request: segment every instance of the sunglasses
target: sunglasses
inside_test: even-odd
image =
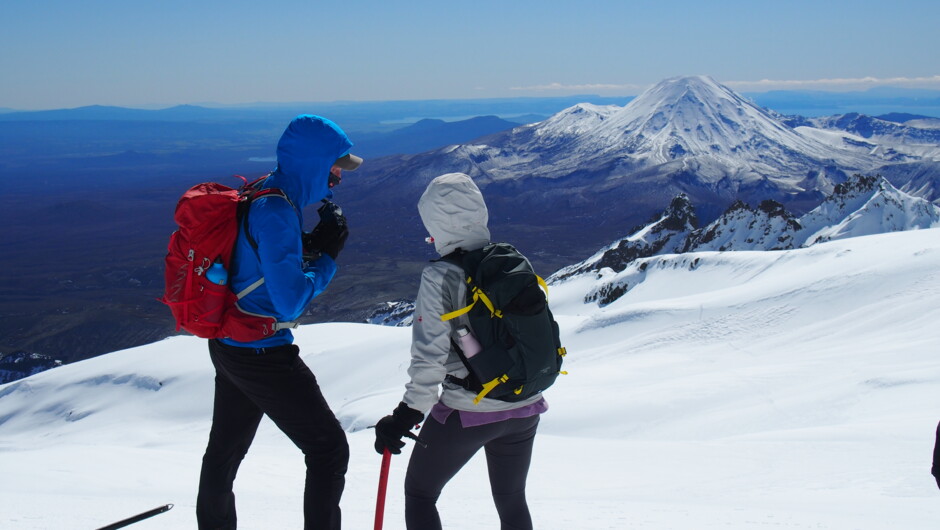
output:
[[[340,184],[342,179],[342,169],[335,166],[331,168],[328,180],[328,187],[332,189],[334,187]]]

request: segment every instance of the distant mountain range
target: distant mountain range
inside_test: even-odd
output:
[[[260,102],[228,105],[212,103],[193,103],[164,108],[131,108],[102,105],[92,105],[74,108],[24,111],[17,109],[0,107],[2,119],[24,120],[125,119],[172,120],[257,118],[264,117],[279,119],[301,113],[318,113],[347,122],[380,122],[437,117],[452,121],[473,116],[498,115],[503,117],[529,114],[547,116],[578,103],[626,105],[634,96],[607,97],[587,94],[569,96],[377,101],[289,102],[283,103]],[[858,112],[873,116],[902,115],[940,118],[940,90],[891,87],[879,87],[861,91],[778,90],[763,92],[742,92],[744,96],[758,105],[783,114],[816,117]]]
[[[739,201],[713,222],[700,229],[688,196],[677,196],[659,218],[628,236],[600,250],[588,259],[560,270],[547,279],[549,283],[587,274],[593,277],[602,276],[607,279],[588,294],[587,300],[605,305],[624,295],[645,271],[645,258],[666,254],[717,251],[765,251],[801,248],[839,239],[884,233],[940,227],[940,207],[921,198],[911,196],[897,189],[882,177],[857,175],[838,186],[816,209],[798,217],[786,211],[781,204],[771,200],[764,201],[755,209]]]
[[[491,219],[506,237],[522,237],[538,248],[533,232],[551,233],[552,240],[569,249],[585,250],[584,244],[599,245],[644,222],[679,194],[685,194],[695,206],[697,217],[708,224],[738,200],[756,204],[770,198],[798,216],[811,210],[853,174],[883,175],[896,188],[931,201],[940,200],[940,145],[935,130],[858,116],[834,117],[817,121],[789,118],[756,105],[706,76],[667,79],[623,106],[583,104],[574,105],[541,122],[521,126],[467,143],[449,146],[416,155],[384,157],[363,166],[354,196],[346,200],[354,208],[387,219],[414,218],[414,204],[428,182],[440,174],[457,171],[469,174],[482,188],[491,210]]]
[[[738,248],[754,240],[769,249],[812,236],[783,228],[804,219],[856,174],[881,177],[898,192],[937,204],[940,170],[937,120],[902,105],[878,118],[855,113],[818,117],[789,116],[763,107],[707,77],[678,77],[661,82],[636,98],[554,98],[413,102],[342,102],[320,105],[276,105],[221,109],[184,106],[156,111],[94,107],[42,113],[0,113],[0,172],[10,187],[0,215],[8,228],[1,237],[13,251],[0,257],[6,275],[0,283],[0,355],[42,353],[67,362],[155,340],[173,333],[166,309],[155,302],[162,288],[162,263],[176,199],[188,186],[207,179],[232,184],[231,174],[260,175],[272,169],[275,140],[296,112],[315,112],[329,116],[348,129],[367,159],[362,168],[345,179],[335,198],[348,214],[351,233],[336,281],[309,306],[303,322],[364,320],[386,301],[412,297],[425,261],[434,258],[415,206],[429,180],[456,170],[473,176],[486,195],[494,239],[510,241],[526,253],[543,276],[572,265],[647,225],[672,203],[676,212],[661,229],[695,218],[699,248]],[[730,210],[743,219],[764,216],[775,225],[757,232],[703,231]],[[679,252],[692,240],[675,233],[658,251]],[[862,220],[848,223],[825,237],[860,231]]]
[[[876,155],[893,162],[905,162],[926,159],[940,160],[940,119],[921,117],[910,117],[903,121],[894,121],[903,118],[897,115],[893,121],[886,117],[873,117],[855,113],[817,118],[788,117],[782,121],[799,132],[812,136],[823,142],[833,142],[832,138],[820,135],[819,131],[837,132],[834,144],[841,148],[852,149],[864,153]]]
[[[592,95],[573,95],[569,96],[536,98],[504,98],[433,100],[303,102],[279,103],[257,103],[241,105],[181,105],[156,109],[146,109],[99,105],[62,109],[24,111],[0,108],[0,121],[80,121],[84,120],[163,121],[191,122],[208,121],[271,120],[286,125],[289,120],[298,114],[309,113],[322,115],[335,121],[349,131],[377,130],[378,124],[390,124],[384,130],[399,128],[397,124],[410,123],[427,118],[438,118],[453,121],[487,115],[513,116],[532,115],[549,116],[562,109],[581,102],[624,105],[631,100],[633,96],[607,97]]]

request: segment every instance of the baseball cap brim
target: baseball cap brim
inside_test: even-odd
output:
[[[351,171],[355,170],[363,163],[363,159],[357,156],[350,153],[343,156],[337,159],[333,164],[344,170]]]

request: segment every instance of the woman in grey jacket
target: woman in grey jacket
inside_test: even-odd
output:
[[[525,497],[525,485],[540,414],[548,409],[541,393],[521,402],[508,402],[486,398],[474,405],[476,393],[445,380],[447,375],[463,378],[469,375],[453,346],[459,340],[455,330],[469,324],[464,316],[445,322],[440,316],[464,307],[466,298],[465,274],[458,265],[440,259],[424,268],[418,293],[412,329],[413,335],[409,376],[403,399],[394,412],[377,422],[375,448],[380,454],[386,449],[398,455],[404,445],[401,439],[428,414],[431,418],[421,427],[420,436],[427,445],[414,447],[405,479],[406,527],[413,530],[441,529],[436,503],[444,486],[481,448],[485,449],[491,489],[502,529],[532,529],[532,523]],[[469,252],[489,244],[488,212],[480,190],[466,174],[452,173],[437,177],[428,186],[418,203],[420,216],[439,254],[445,256],[459,249]]]

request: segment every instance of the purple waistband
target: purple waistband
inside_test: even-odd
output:
[[[547,401],[543,398],[534,403],[513,409],[500,411],[470,411],[458,410],[461,423],[464,427],[471,427],[494,423],[508,419],[529,417],[546,412],[548,408]],[[431,410],[429,415],[441,424],[445,423],[450,414],[455,410],[439,401]]]

